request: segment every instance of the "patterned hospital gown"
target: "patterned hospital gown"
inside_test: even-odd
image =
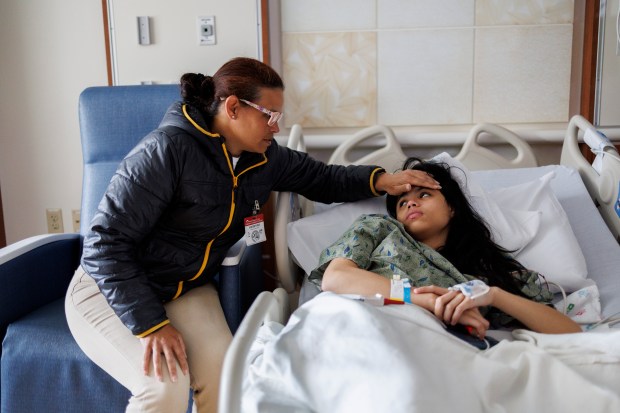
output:
[[[352,260],[358,267],[391,279],[394,274],[410,279],[412,286],[416,287],[430,285],[436,285],[445,288],[480,277],[460,273],[451,263],[438,252],[422,243],[413,239],[398,221],[387,215],[370,214],[360,216],[336,242],[322,252],[319,262],[319,267],[311,272],[308,279],[320,288],[323,274],[330,261],[336,258],[346,258]],[[524,270],[513,273],[519,281],[524,294],[537,302],[550,303],[553,297],[546,285],[540,282],[540,276],[536,271]],[[496,310],[492,310],[489,315],[493,324],[506,325],[512,318]]]

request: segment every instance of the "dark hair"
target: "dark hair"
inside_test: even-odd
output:
[[[243,57],[237,57],[224,64],[212,77],[194,73],[186,73],[182,76],[180,81],[181,95],[184,101],[196,107],[205,115],[211,117],[216,115],[220,102],[220,98],[225,98],[232,95],[251,101],[255,101],[259,98],[261,88],[275,88],[284,89],[283,81],[276,71],[266,64],[255,59]]]
[[[422,160],[418,158],[409,158],[404,163],[403,170],[410,169],[424,171],[430,174],[441,186],[441,192],[454,213],[451,220],[446,244],[438,250],[449,261],[462,273],[482,278],[487,284],[497,286],[512,293],[523,296],[519,283],[511,273],[525,268],[511,257],[508,251],[498,245],[492,240],[490,231],[483,219],[472,207],[458,183],[452,176],[451,171],[457,169],[443,163]],[[400,196],[386,195],[386,206],[389,214],[396,219],[396,206]],[[463,171],[456,170],[455,173],[463,173]]]

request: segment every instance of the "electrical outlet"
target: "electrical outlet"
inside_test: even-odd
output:
[[[80,221],[81,213],[79,209],[76,209],[72,210],[72,217],[73,231],[75,232],[79,232],[80,230]]]
[[[47,208],[46,211],[48,233],[63,233],[64,229],[62,215],[62,210],[58,208]]]

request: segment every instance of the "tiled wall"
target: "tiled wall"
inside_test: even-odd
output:
[[[568,120],[574,3],[564,0],[281,0],[282,64],[285,83],[285,127],[297,123],[305,127],[361,127],[378,123],[394,126],[425,125],[455,125],[482,122],[509,123],[532,123],[563,122]]]

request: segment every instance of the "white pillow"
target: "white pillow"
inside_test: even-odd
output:
[[[289,249],[298,265],[308,274],[318,266],[320,254],[323,250],[336,241],[349,227],[357,217],[363,214],[387,214],[385,203],[385,197],[377,197],[360,201],[340,204],[324,211],[296,221],[290,222],[287,227],[287,233]]]
[[[549,183],[553,176],[553,172],[527,183],[495,190],[487,193],[464,165],[451,157],[445,152],[432,159],[443,162],[460,169],[463,173],[453,170],[453,176],[459,183],[472,205],[491,227],[496,242],[507,249],[517,251],[515,258],[526,267],[540,272],[550,281],[558,283],[569,292],[584,287],[587,272],[585,260],[565,213],[551,189]],[[339,238],[355,219],[362,214],[378,213],[387,214],[384,196],[361,201],[341,204],[309,217],[289,223],[287,229],[289,249],[296,261],[307,275],[318,265],[320,253]]]
[[[289,223],[287,229],[289,249],[298,265],[308,274],[318,265],[320,253],[339,238],[359,215],[376,213],[387,214],[384,196],[361,201],[341,204],[327,209],[317,214]],[[511,208],[501,208],[482,188],[464,165],[445,152],[437,156],[432,160],[443,162],[458,169],[451,170],[453,176],[474,208],[490,226],[494,240],[505,249],[512,251],[519,251],[523,248],[536,236],[540,223],[539,213]]]
[[[485,221],[491,230],[493,240],[507,250],[517,253],[527,245],[537,234],[540,224],[540,214],[522,208],[518,209],[514,208],[515,204],[504,207],[500,207],[494,199],[490,197],[466,167],[459,161],[451,157],[448,153],[444,152],[434,157],[432,161],[445,163],[450,166],[451,175],[459,184],[463,192],[472,206]]]
[[[559,284],[568,292],[575,291],[586,286],[587,268],[585,259],[565,212],[550,186],[550,182],[555,176],[555,172],[550,172],[535,180],[507,188],[494,190],[488,194],[501,206],[516,206],[531,211],[537,211],[540,215],[540,228],[536,237],[514,257],[526,267],[539,272],[545,276],[547,280]]]

